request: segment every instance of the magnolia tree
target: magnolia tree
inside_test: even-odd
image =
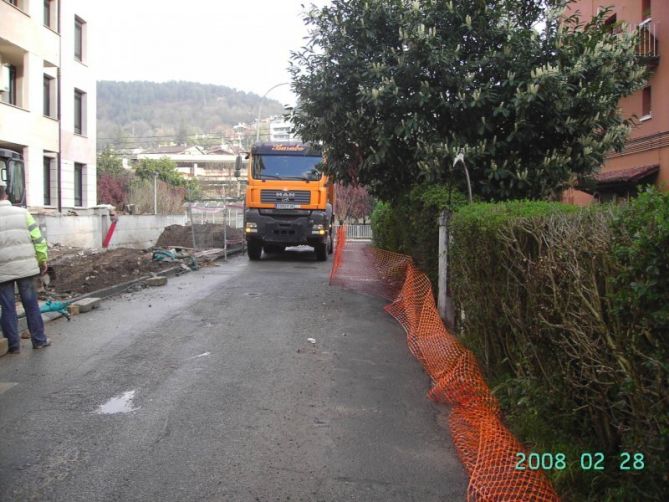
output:
[[[311,32],[305,47],[292,54],[291,73],[300,104],[293,119],[298,133],[306,141],[322,141],[328,153],[327,172],[343,183],[364,184],[374,196],[391,201],[420,182],[452,183],[456,188],[465,190],[463,167],[452,165],[461,152],[470,171],[474,193],[482,199],[543,198],[556,195],[577,177],[584,177],[597,170],[609,150],[622,148],[631,125],[619,115],[618,100],[643,86],[645,71],[635,56],[635,36],[626,31],[615,33],[605,25],[606,10],[583,25],[576,16],[564,17],[564,2],[541,0],[333,0],[329,6],[313,9],[305,16]]]

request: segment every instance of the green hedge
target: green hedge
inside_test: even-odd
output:
[[[669,195],[650,190],[623,206],[600,205],[586,210],[558,203],[527,201],[465,205],[462,195],[449,193],[448,187],[422,185],[394,204],[379,203],[371,219],[377,246],[411,255],[435,283],[437,275],[438,215],[444,209],[455,210],[451,221],[450,284],[458,312],[458,332],[467,346],[476,353],[503,408],[509,426],[520,439],[536,452],[566,453],[568,460],[567,469],[548,472],[564,500],[669,500],[669,237]],[[581,469],[580,454],[602,452],[607,458],[603,471]],[[619,470],[621,453],[644,453],[644,470]]]
[[[469,205],[459,209],[452,218],[451,287],[460,315],[458,331],[481,362],[512,430],[536,452],[566,453],[569,463],[565,470],[548,472],[564,500],[669,500],[669,338],[669,195],[648,191],[624,207],[602,206],[584,210],[556,203],[520,202]],[[602,452],[607,460],[603,471],[584,471],[578,463],[583,452]],[[644,453],[644,470],[620,471],[620,453]]]
[[[372,214],[371,221],[375,245],[383,249],[411,255],[417,264],[428,276],[435,287],[438,273],[438,238],[439,234],[438,219],[440,212],[445,209],[454,209],[461,206],[466,202],[464,196],[444,185],[429,185],[425,184],[417,186],[406,196],[393,205],[381,202],[377,203]]]

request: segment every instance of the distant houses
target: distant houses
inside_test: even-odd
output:
[[[168,158],[174,162],[178,171],[187,179],[197,179],[205,197],[215,198],[226,197],[239,197],[243,195],[246,183],[246,166],[243,161],[239,178],[235,174],[235,166],[237,154],[240,153],[240,147],[221,145],[206,149],[200,146],[195,145],[191,146],[165,146],[136,150],[131,154],[126,156],[126,167],[132,167],[136,165],[143,159],[157,159]]]

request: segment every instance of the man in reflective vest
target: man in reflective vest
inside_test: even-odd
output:
[[[0,317],[0,326],[4,335],[8,339],[9,353],[16,354],[20,352],[20,341],[14,292],[16,283],[25,312],[33,348],[38,349],[48,347],[51,342],[45,335],[44,328],[33,280],[34,276],[45,273],[47,268],[47,245],[32,215],[25,209],[12,206],[7,199],[5,182],[0,179],[0,308],[2,309]]]

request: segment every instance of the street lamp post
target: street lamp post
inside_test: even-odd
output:
[[[256,137],[256,142],[259,142],[260,130],[259,132],[261,114],[262,100],[273,90],[278,87],[291,84],[289,82],[280,83],[275,85],[268,89],[262,97],[259,103],[256,127],[257,128]]]

